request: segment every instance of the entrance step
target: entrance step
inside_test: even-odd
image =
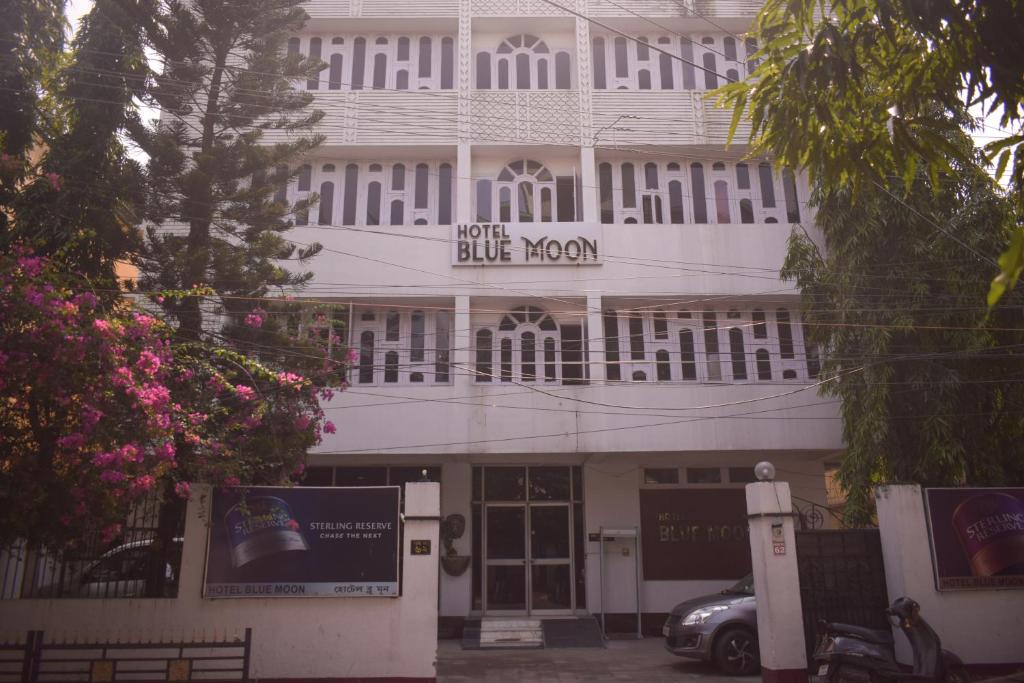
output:
[[[578,618],[562,619],[548,619],[543,622],[544,643],[546,648],[604,648],[604,640],[597,620],[592,616]]]
[[[472,633],[473,629],[467,628],[464,632],[463,647],[467,649],[522,648],[540,648],[544,646],[543,626],[540,619],[499,617],[501,618],[484,618],[479,623],[479,629],[477,633]],[[471,646],[473,635],[477,638],[475,648]],[[471,648],[467,648],[467,641],[470,641]]]

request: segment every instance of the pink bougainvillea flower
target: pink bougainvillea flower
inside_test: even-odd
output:
[[[102,539],[104,543],[109,544],[122,533],[122,524],[111,524],[104,528],[101,533]]]
[[[106,483],[111,484],[117,484],[124,480],[127,476],[122,472],[117,470],[109,469],[101,473],[100,479]]]
[[[191,500],[191,488],[189,482],[181,481],[175,484],[174,490],[176,495],[185,500]]]
[[[143,493],[152,489],[156,482],[155,478],[151,475],[143,475],[136,478],[132,483],[132,488],[135,493]]]
[[[234,387],[237,394],[243,401],[252,401],[256,399],[256,393],[251,387],[244,385],[238,385]]]
[[[176,454],[176,450],[174,444],[170,442],[166,442],[155,449],[155,453],[158,459],[163,460],[173,460]]]
[[[311,422],[310,418],[305,415],[300,415],[294,419],[294,428],[300,431],[304,430],[308,428]]]
[[[325,421],[323,425],[323,431],[328,434],[332,434],[336,433],[336,428],[332,421]]]
[[[148,376],[153,377],[159,369],[161,364],[160,358],[150,351],[145,350],[140,353],[138,361],[136,363],[136,367]]]
[[[267,312],[258,307],[250,312],[245,318],[244,323],[248,326],[255,329],[261,328],[267,316]]]
[[[48,180],[53,190],[59,192],[61,189],[61,181],[60,177],[56,172],[50,172],[45,174],[46,179]]]
[[[241,484],[240,479],[236,476],[231,475],[224,478],[223,482],[224,486],[232,487],[236,487]]]

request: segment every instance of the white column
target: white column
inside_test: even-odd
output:
[[[785,482],[763,481],[745,485],[755,592],[757,596],[757,623],[763,683],[807,683],[807,666],[795,539],[794,519],[789,485]]]
[[[453,342],[454,386],[466,389],[473,385],[471,358],[470,299],[468,295],[455,296],[454,329]]]
[[[583,212],[582,220],[586,222],[599,222],[600,218],[596,171],[595,150],[590,146],[582,146],[580,153],[582,187],[581,191]],[[601,244],[598,249],[603,250],[605,245]]]
[[[591,380],[596,383],[602,383],[606,379],[605,350],[605,344],[602,311],[602,298],[598,295],[587,295],[587,348]]]
[[[439,558],[440,484],[440,482],[408,483],[405,487],[405,503],[403,537],[403,549],[402,595],[400,606],[402,613],[399,618],[410,632],[427,635],[435,642],[435,662],[438,619]],[[430,545],[430,553],[425,555],[412,555],[411,549],[415,541],[427,541]],[[408,603],[407,610],[402,603]]]
[[[472,205],[472,191],[473,185],[472,181],[471,146],[469,142],[460,141],[457,148],[456,179],[456,223],[472,223],[471,213]]]

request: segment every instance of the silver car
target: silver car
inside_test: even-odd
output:
[[[748,575],[733,586],[716,594],[695,598],[679,604],[672,611],[663,628],[666,649],[676,655],[714,662],[723,672],[733,675],[750,675],[758,672],[760,665],[757,637],[756,610],[752,575]]]

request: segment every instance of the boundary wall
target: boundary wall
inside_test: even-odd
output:
[[[84,642],[139,642],[213,638],[222,634],[242,634],[247,627],[252,629],[250,679],[264,681],[286,680],[424,682],[436,680],[440,487],[438,483],[407,484],[402,549],[402,597],[226,599],[214,600],[201,598],[207,541],[207,521],[212,500],[210,487],[196,486],[188,507],[178,597],[174,599],[29,599],[0,601],[0,640],[32,630],[43,630],[49,639]],[[410,539],[431,540],[432,554],[412,556],[410,552]]]

